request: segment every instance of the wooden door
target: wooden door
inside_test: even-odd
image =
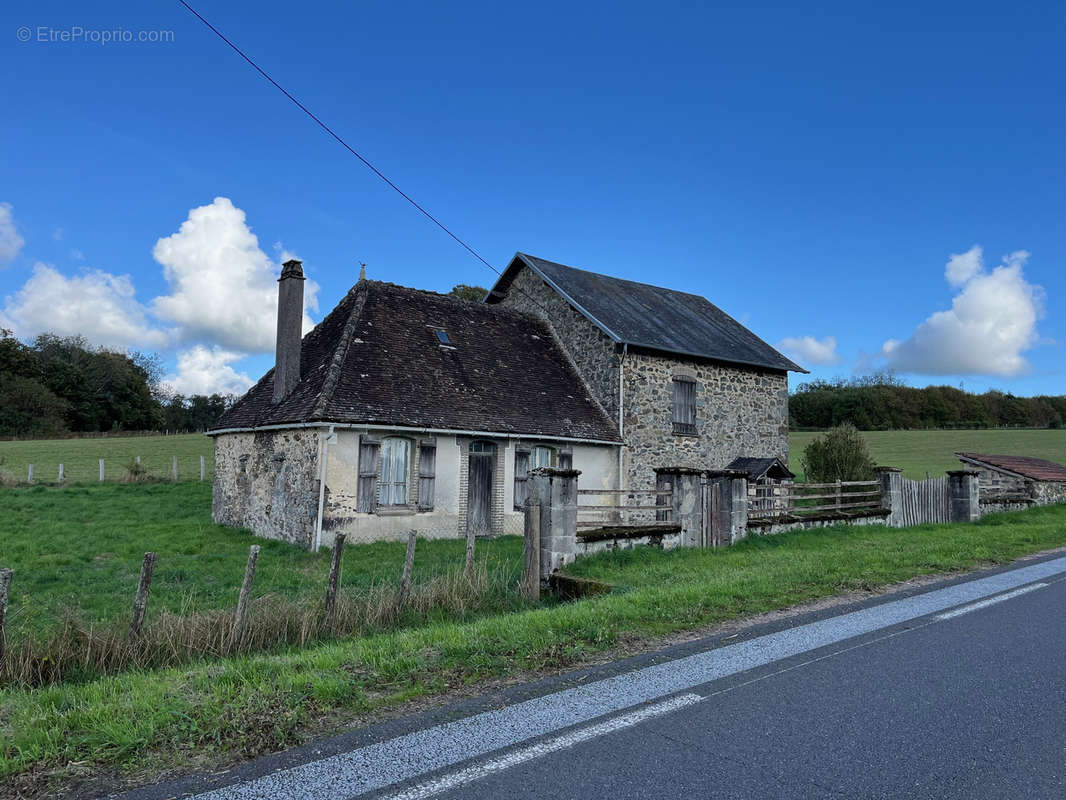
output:
[[[713,482],[705,485],[704,504],[704,524],[707,529],[707,546],[714,547],[729,545],[728,536],[729,525],[728,516],[722,509],[722,492],[723,484],[719,482]]]
[[[493,490],[493,477],[496,453],[496,446],[490,442],[472,442],[469,451],[467,522],[468,530],[472,530],[477,535],[492,533],[491,511]]]

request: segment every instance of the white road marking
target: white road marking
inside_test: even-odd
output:
[[[952,610],[948,612],[937,615],[937,619],[942,620],[946,620],[954,618],[964,614],[979,610],[1047,586],[1048,584],[1043,582],[1039,582],[1016,589],[1012,591],[958,608]]]
[[[684,694],[660,703],[611,719],[599,724],[573,731],[484,762],[424,782],[395,793],[381,796],[380,800],[422,800],[467,784],[493,774],[606,734],[636,725],[646,720],[701,701],[704,697],[694,694]]]

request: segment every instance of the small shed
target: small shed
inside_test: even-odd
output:
[[[780,486],[794,482],[795,476],[779,458],[738,457],[728,464],[727,469],[745,473],[749,484],[749,501],[753,509],[760,510],[787,511],[790,504],[788,498],[784,496]]]
[[[1040,504],[1066,502],[1066,466],[1049,460],[1025,456],[983,454],[968,452],[956,452],[956,457],[967,467],[978,471],[982,498],[1001,497],[1027,497]]]

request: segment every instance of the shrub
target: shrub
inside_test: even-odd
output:
[[[831,429],[823,436],[817,437],[806,447],[802,460],[803,468],[807,482],[824,483],[836,481],[859,481],[874,479],[874,467],[865,439],[856,427],[849,423],[844,423]]]

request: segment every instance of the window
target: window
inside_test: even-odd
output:
[[[382,441],[380,450],[381,466],[381,475],[379,487],[379,503],[385,506],[407,506],[410,454],[410,444],[406,439],[390,437]]]
[[[569,454],[556,454],[555,449],[547,446],[535,446],[529,449],[519,448],[515,451],[514,493],[514,510],[522,510],[529,495],[529,474],[531,470],[540,467],[551,467],[557,465],[561,468],[570,468],[569,463]]]
[[[440,344],[445,345],[452,345],[447,334],[443,329],[436,329],[435,332]]]
[[[540,467],[549,467],[553,466],[553,452],[552,448],[545,446],[534,446],[530,453],[530,469],[534,469]]]
[[[681,435],[696,435],[696,383],[693,378],[682,376],[676,376],[673,380],[673,433]]]

